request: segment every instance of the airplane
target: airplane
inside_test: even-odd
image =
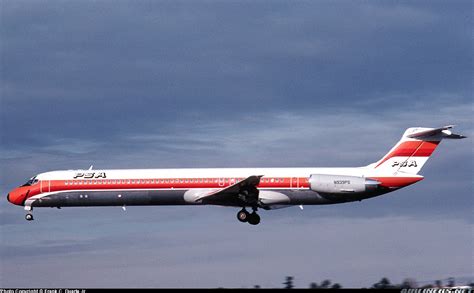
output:
[[[25,219],[29,221],[33,220],[32,209],[38,207],[57,207],[120,206],[125,210],[127,206],[160,205],[214,205],[240,208],[236,216],[239,221],[255,225],[259,224],[261,219],[257,213],[258,209],[269,210],[291,206],[334,204],[359,201],[391,192],[415,183],[423,179],[418,173],[436,148],[442,139],[461,139],[466,137],[452,132],[453,124],[439,128],[412,127],[406,130],[398,143],[384,156],[376,162],[363,167],[341,168],[218,168],[97,170],[91,167],[87,170],[72,170],[54,171],[38,174],[19,187],[12,190],[7,196],[7,200],[13,204],[23,206],[27,212]],[[251,214],[246,208],[252,209]]]

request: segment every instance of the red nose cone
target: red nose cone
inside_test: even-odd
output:
[[[16,205],[20,205],[20,206],[24,204],[24,199],[26,196],[26,194],[22,194],[21,190],[15,189],[14,188],[7,196],[7,200],[11,203]],[[24,191],[23,193],[25,193]]]

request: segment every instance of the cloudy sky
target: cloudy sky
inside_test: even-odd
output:
[[[450,277],[474,278],[473,207],[473,68],[472,43],[473,12],[472,1],[306,1],[41,1],[1,1],[0,6],[0,48],[1,52],[0,149],[0,287],[254,287],[281,287],[286,275],[294,276],[297,288],[330,278],[346,287],[369,286],[385,276],[396,283],[410,276],[422,283]],[[35,209],[35,222],[25,222],[23,209],[6,202],[6,193],[37,173],[58,169],[105,168],[360,166],[375,162],[395,144],[405,129],[412,126],[435,127],[457,123],[457,131],[471,138],[442,143],[422,171],[425,180],[402,190],[362,202],[330,206],[310,206],[261,212],[262,222],[259,226],[242,225],[235,219],[236,209],[217,207],[160,207],[94,208]]]

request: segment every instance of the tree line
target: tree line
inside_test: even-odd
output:
[[[424,282],[423,281],[424,285],[419,285],[417,281],[412,278],[408,278],[404,279],[402,283],[396,284],[391,283],[389,279],[384,276],[381,280],[363,289],[401,289],[424,288],[440,288],[455,287],[456,283],[454,278],[450,278],[441,280],[437,280],[428,282]],[[340,289],[344,287],[339,283],[333,283],[331,280],[327,279],[319,283],[315,282],[310,283],[309,286],[310,289]],[[294,289],[294,276],[286,276],[285,280],[282,284],[285,289]],[[464,284],[461,286],[468,286],[474,289],[474,282],[468,284]],[[258,285],[255,285],[254,288],[262,288]],[[443,283],[443,280],[447,281]]]

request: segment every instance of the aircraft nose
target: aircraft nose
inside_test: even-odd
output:
[[[11,191],[7,194],[7,200],[11,203],[17,205],[22,205],[22,202],[20,197],[20,193],[15,190]]]

